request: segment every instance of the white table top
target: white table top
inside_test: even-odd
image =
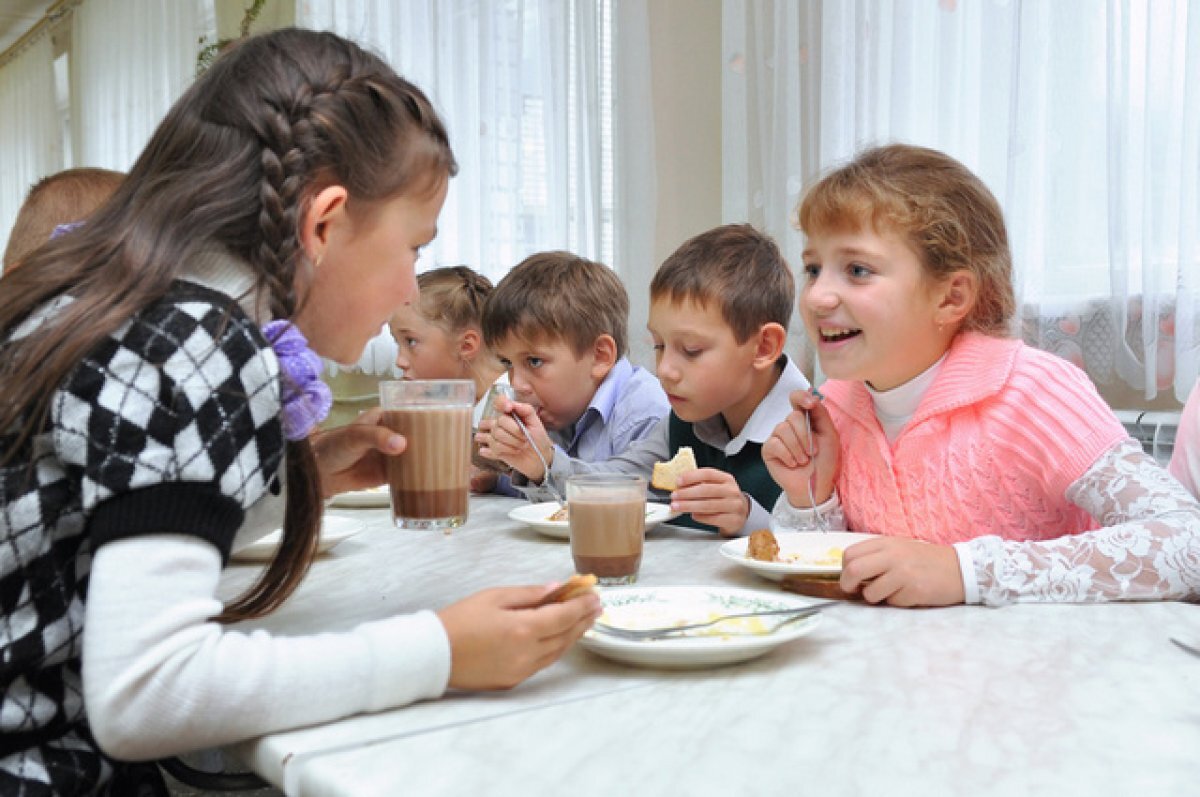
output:
[[[303,797],[543,793],[567,788],[571,794],[792,794],[818,787],[828,794],[1194,794],[1200,782],[1200,661],[1169,644],[1171,634],[1200,642],[1200,608],[1186,604],[1030,605],[907,610],[848,603],[828,612],[815,632],[750,663],[685,673],[630,668],[576,648],[559,662],[508,693],[452,693],[440,700],[269,736],[234,747],[235,754],[289,794]],[[296,595],[275,615],[251,625],[289,634],[342,628],[395,613],[445,605],[486,586],[561,580],[573,570],[567,543],[545,538],[506,517],[516,500],[473,497],[470,523],[448,535],[392,529],[387,510],[329,510],[365,520],[370,528],[319,559]],[[714,535],[663,525],[648,535],[639,585],[714,584],[778,591],[775,585],[721,557]],[[234,564],[221,583],[227,597],[248,585],[258,568]]]

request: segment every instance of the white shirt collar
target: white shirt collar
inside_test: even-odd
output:
[[[924,396],[934,381],[939,370],[947,356],[943,356],[925,371],[907,382],[892,389],[884,391],[876,391],[866,384],[866,389],[871,397],[877,418],[889,442],[894,442],[905,425],[910,421]]]
[[[709,445],[723,449],[727,456],[733,456],[740,452],[747,442],[764,443],[771,435],[776,427],[791,411],[790,394],[797,390],[809,389],[809,382],[787,355],[783,355],[784,367],[774,385],[753,412],[739,435],[731,439],[723,417],[719,414],[696,423],[694,429],[697,438]]]

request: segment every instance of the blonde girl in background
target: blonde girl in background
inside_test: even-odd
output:
[[[460,265],[429,270],[417,276],[419,295],[416,301],[397,310],[388,323],[398,348],[396,367],[403,369],[405,379],[470,379],[474,382],[477,401],[473,416],[473,426],[477,428],[485,410],[489,390],[494,383],[508,384],[508,376],[501,363],[484,344],[481,323],[483,306],[494,287],[489,280],[468,267]],[[487,462],[475,454],[469,484],[473,492],[484,493],[494,491],[500,478],[496,467],[504,467],[501,462],[494,467],[480,467]]]
[[[389,328],[398,346],[397,367],[403,369],[407,379],[469,379],[474,382],[477,401],[473,425],[478,426],[488,391],[497,380],[507,383],[507,375],[501,363],[484,345],[481,324],[483,306],[494,287],[489,279],[462,265],[429,270],[417,276],[419,295],[416,301],[397,310],[389,320]]]
[[[449,180],[457,169],[443,124],[422,92],[355,44],[328,33],[285,30],[245,40],[222,56],[175,103],[112,198],[80,228],[39,248],[0,283],[0,540],[0,795],[131,794],[133,770],[118,760],[148,760],[439,696],[448,688],[508,688],[558,659],[600,613],[595,595],[532,610],[548,586],[485,590],[436,611],[382,618],[342,632],[285,637],[232,630],[225,623],[265,615],[293,592],[315,555],[324,496],[383,483],[383,453],[401,453],[407,441],[381,426],[362,423],[312,435],[330,404],[318,357],[353,363],[396,308],[414,298],[416,253],[433,238]],[[222,569],[230,553],[282,524],[284,542],[256,585],[226,606],[216,596]]]
[[[1130,438],[1085,374],[1069,362],[1009,337],[1015,306],[1007,235],[999,205],[983,183],[960,163],[934,150],[896,144],[866,151],[813,186],[799,205],[799,225],[806,237],[800,310],[828,381],[820,386],[824,401],[810,393],[793,393],[794,411],[777,429],[762,451],[771,474],[784,489],[773,514],[776,529],[816,529],[818,512],[834,527],[881,535],[846,548],[840,586],[869,600],[907,606],[984,602],[1184,599],[1200,595],[1200,504]]]

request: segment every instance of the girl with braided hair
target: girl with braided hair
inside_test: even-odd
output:
[[[343,633],[283,638],[228,630],[222,623],[268,614],[293,592],[315,554],[323,496],[383,483],[383,455],[403,451],[405,440],[370,422],[312,435],[331,398],[319,380],[320,356],[351,363],[394,310],[414,298],[416,253],[433,238],[449,179],[457,169],[444,126],[424,95],[377,58],[333,34],[288,29],[246,40],[224,55],[172,106],[118,191],[79,230],[48,243],[0,283],[0,600],[0,793],[10,795],[122,794],[123,760],[146,760],[440,695],[447,687],[503,689],[557,660],[600,613],[595,595],[532,610],[546,586],[484,591],[441,610],[379,620]],[[215,598],[221,568],[230,553],[281,523],[284,542],[256,585],[225,607]]]

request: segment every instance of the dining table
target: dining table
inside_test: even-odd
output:
[[[288,795],[311,797],[422,795],[646,794],[999,795],[1175,795],[1200,793],[1200,659],[1169,642],[1171,637],[1200,643],[1200,606],[1181,602],[1120,602],[1101,604],[1034,604],[908,609],[845,601],[825,609],[810,632],[746,662],[684,670],[637,666],[603,657],[577,643],[563,658],[507,692],[449,691],[440,699],[264,736],[229,746],[225,751]],[[560,582],[574,572],[568,543],[508,516],[525,502],[500,496],[472,496],[467,523],[448,532],[397,529],[388,508],[326,508],[327,515],[348,518],[360,531],[319,556],[296,593],[274,614],[236,627],[290,635],[337,630],[400,613],[443,607],[487,586]],[[637,585],[647,589],[684,585],[753,590],[768,598],[782,595],[780,585],[720,554],[721,538],[710,532],[666,523],[647,531]],[[262,564],[234,562],[222,576],[221,597],[232,598],[256,579]]]

